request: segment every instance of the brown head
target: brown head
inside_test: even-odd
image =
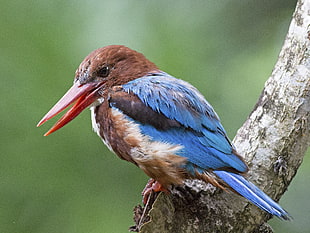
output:
[[[155,64],[146,59],[144,55],[121,45],[111,45],[96,50],[90,53],[82,62],[76,72],[73,86],[66,93],[42,119],[37,126],[41,125],[48,120],[52,118],[62,111],[70,105],[75,102],[75,103],[66,113],[45,135],[46,136],[64,126],[72,120],[87,107],[94,102],[108,89],[114,86],[121,85],[145,75],[149,72],[157,70],[157,68]]]
[[[83,60],[76,72],[75,79],[80,81],[81,85],[82,84],[92,81],[101,81],[105,79],[107,83],[107,86],[121,85],[127,83],[127,82],[143,76],[147,73],[156,69],[157,69],[156,65],[148,60],[144,55],[133,50],[127,47],[119,45],[110,45],[93,51]]]

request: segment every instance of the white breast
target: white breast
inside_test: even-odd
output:
[[[104,143],[109,149],[109,150],[113,151],[110,144],[102,137],[101,137],[100,132],[100,124],[96,121],[96,117],[95,108],[105,100],[102,98],[100,99],[98,99],[96,104],[94,104],[90,107],[91,115],[92,127],[95,133],[100,137]]]

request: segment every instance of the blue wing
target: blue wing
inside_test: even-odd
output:
[[[153,73],[129,82],[121,87],[124,91],[135,95],[141,100],[143,104],[151,109],[158,114],[164,115],[168,119],[179,124],[164,129],[157,127],[153,124],[139,121],[139,118],[135,119],[140,125],[141,132],[156,140],[183,145],[183,150],[179,152],[179,155],[187,158],[188,163],[187,168],[191,171],[198,168],[201,172],[206,169],[232,168],[240,172],[247,172],[247,166],[240,157],[235,153],[233,148],[217,115],[211,106],[198,91],[198,90],[188,83],[184,81],[177,79],[163,72]],[[143,110],[141,109],[140,115],[143,115]]]

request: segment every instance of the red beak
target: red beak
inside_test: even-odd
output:
[[[61,128],[65,125],[71,121],[78,115],[87,107],[91,104],[99,97],[98,93],[98,89],[100,89],[102,83],[88,83],[80,85],[79,82],[75,82],[71,88],[67,92],[52,108],[42,119],[37,125],[37,127],[41,125],[58,114],[65,109],[70,105],[75,102],[75,104],[62,116],[48,132],[43,135],[46,136]]]

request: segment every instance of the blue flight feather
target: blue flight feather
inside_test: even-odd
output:
[[[274,201],[262,191],[254,185],[254,184],[247,180],[242,176],[238,174],[232,173],[225,171],[214,171],[214,173],[238,193],[246,198],[262,209],[273,215],[274,215],[282,219],[287,220],[291,219],[291,216],[278,204]]]
[[[148,135],[155,141],[168,142],[166,143],[182,145],[183,149],[176,153],[181,156],[186,157],[188,162],[193,164],[206,170],[209,169],[216,169],[224,167],[232,167],[239,171],[243,171],[247,169],[246,165],[244,163],[240,158],[233,154],[228,155],[209,146],[200,142],[199,138],[204,136],[197,135],[190,131],[183,128],[173,128],[169,130],[162,131],[157,129],[150,125],[140,125],[141,134]]]
[[[206,137],[203,135],[198,135],[184,128],[173,128],[165,131],[159,130],[154,127],[150,125],[144,125],[140,124],[140,129],[142,134],[150,136],[154,141],[158,141],[165,142],[172,144],[178,144],[183,146],[183,149],[176,153],[181,156],[186,157],[188,162],[206,170],[209,169],[216,169],[226,167],[232,167],[239,171],[246,171],[247,168],[243,161],[237,156],[233,154],[228,155],[212,147],[205,140],[205,143],[201,143],[202,139],[200,139]]]

